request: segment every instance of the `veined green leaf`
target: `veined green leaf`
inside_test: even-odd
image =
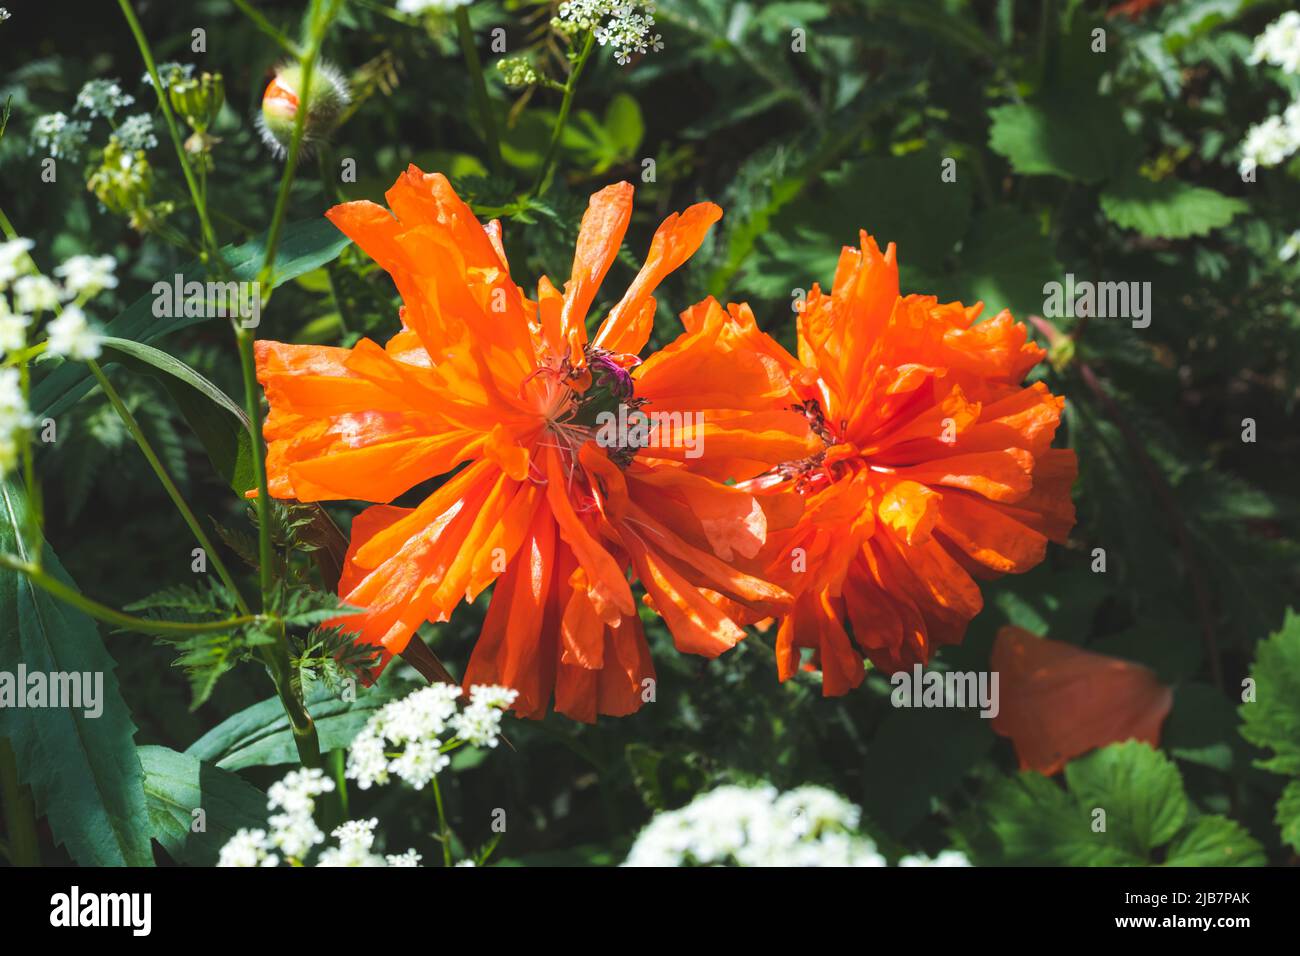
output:
[[[133,740],[136,729],[114,673],[116,663],[108,653],[93,620],[80,611],[54,599],[19,573],[0,569],[0,670],[16,675],[21,664],[28,674],[77,673],[102,677],[102,691],[95,706],[102,711],[94,717],[87,716],[87,707],[0,707],[0,736],[8,738],[15,752],[20,780],[31,788],[37,812],[46,816],[54,837],[79,864],[99,866],[152,866],[142,770]],[[0,482],[0,550],[31,562],[39,546],[44,570],[70,587],[76,587],[44,541],[35,544],[23,538],[26,497],[14,482]]]

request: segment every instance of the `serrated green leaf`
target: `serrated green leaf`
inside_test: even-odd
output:
[[[1300,775],[1300,616],[1293,610],[1288,612],[1281,629],[1259,644],[1251,676],[1254,681],[1255,700],[1242,703],[1238,711],[1243,721],[1240,734],[1252,743],[1274,751],[1273,757],[1257,761],[1257,766],[1280,773]]]
[[[23,664],[28,673],[80,672],[102,675],[101,714],[89,718],[82,709],[0,707],[0,735],[9,739],[15,753],[20,780],[31,788],[36,809],[47,818],[54,837],[79,864],[98,866],[149,866],[153,863],[141,767],[134,741],[135,727],[114,675],[116,663],[107,652],[92,618],[53,598],[16,572],[0,569],[0,670],[15,674]],[[44,570],[70,587],[76,587],[44,541],[34,546],[22,536],[27,501],[19,486],[7,480],[0,483],[0,550],[31,562],[40,546]]]
[[[1007,159],[1015,172],[1024,175],[1051,175],[1085,183],[1095,183],[1122,173],[1131,168],[1134,155],[1133,139],[1125,127],[1115,102],[1094,92],[1073,90],[1050,95],[1033,102],[1005,104],[990,110],[989,147]]]
[[[1276,821],[1281,831],[1282,840],[1300,853],[1300,780],[1293,780],[1286,787],[1276,806]]]
[[[1262,866],[1267,862],[1260,844],[1238,823],[1222,816],[1203,816],[1189,823],[1170,844],[1164,865],[1174,867]]]
[[[214,866],[222,847],[240,828],[265,829],[267,814],[266,795],[234,774],[204,763],[190,755],[159,746],[142,746],[137,750],[144,770],[144,784],[152,835],[178,863],[197,866]],[[202,810],[203,829],[196,833],[195,810]]]
[[[1153,849],[1171,840],[1187,818],[1189,806],[1177,767],[1163,754],[1140,742],[1129,741],[1099,749],[1066,765],[1065,776],[1071,793],[1085,809],[1101,808],[1106,811],[1107,834],[1136,857],[1147,857]]]
[[[1124,228],[1134,229],[1144,236],[1175,239],[1204,235],[1231,222],[1234,217],[1250,208],[1245,202],[1204,187],[1193,186],[1170,178],[1156,182],[1134,175],[1113,183],[1100,195],[1100,206],[1111,221]]]

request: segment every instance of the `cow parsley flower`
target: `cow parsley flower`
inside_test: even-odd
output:
[[[103,290],[117,288],[118,281],[115,275],[116,261],[110,256],[74,255],[54,269],[54,274],[62,279],[66,293],[71,297],[83,296],[90,297]]]
[[[1278,165],[1300,147],[1300,115],[1293,104],[1284,114],[1270,117],[1250,128],[1242,145],[1242,155],[1240,169],[1243,174],[1259,166],[1269,167]]]
[[[7,8],[0,7],[0,22],[3,22],[9,19],[11,15]]]
[[[746,866],[886,866],[886,862],[871,839],[856,832],[861,816],[859,808],[832,791],[816,786],[806,786],[781,794],[772,786],[749,787],[725,785],[701,795],[681,809],[660,813],[640,832],[623,866],[735,865]]]
[[[91,326],[82,310],[76,304],[65,307],[59,316],[47,324],[46,329],[48,341],[47,350],[50,354],[83,361],[97,358],[101,352],[100,336]]]
[[[132,151],[153,149],[159,144],[154,129],[152,117],[146,113],[128,116],[110,136],[126,150]]]
[[[413,15],[419,15],[428,12],[440,13],[444,14],[454,12],[457,8],[470,5],[474,0],[398,0],[396,6],[397,12]]]
[[[1285,13],[1267,27],[1256,39],[1247,62],[1253,66],[1265,61],[1292,74],[1300,73],[1300,12],[1292,10]]]
[[[22,314],[10,312],[6,300],[0,296],[0,355],[15,351],[24,347],[26,340],[26,330],[31,324],[31,317]]]
[[[0,291],[5,290],[15,278],[28,272],[31,268],[30,251],[34,246],[33,240],[25,238],[17,238],[12,240],[0,243]]]
[[[217,867],[273,867],[278,865],[279,857],[271,852],[266,831],[261,829],[240,829],[220,850]]]
[[[627,0],[566,0],[559,8],[553,24],[560,32],[571,34],[577,29],[591,30],[597,42],[602,46],[610,47],[619,65],[626,65],[633,55],[663,50],[663,37],[653,31],[655,2],[631,2]]]
[[[173,83],[181,79],[190,79],[193,75],[196,68],[193,64],[171,61],[157,65],[156,69],[164,90],[168,89]],[[153,84],[151,75],[146,71],[142,77],[142,82],[147,85],[152,86]]]
[[[898,866],[903,867],[971,867],[970,861],[964,853],[953,850],[944,850],[936,857],[930,858],[922,854],[905,856],[898,861]]]
[[[42,150],[51,158],[60,159],[76,159],[85,144],[90,127],[89,121],[74,121],[61,111],[40,116],[33,125],[32,132],[33,145]]]
[[[134,103],[134,98],[123,91],[117,80],[96,79],[88,82],[82,87],[76,98],[75,110],[88,112],[91,118],[100,116],[112,121],[117,111]]]
[[[19,277],[13,283],[14,306],[18,312],[36,314],[47,311],[53,311],[59,306],[60,298],[58,286],[46,276],[34,274]]]

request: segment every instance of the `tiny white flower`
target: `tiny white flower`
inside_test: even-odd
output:
[[[46,276],[37,274],[21,276],[13,283],[14,301],[17,312],[36,314],[48,311],[53,311],[59,306],[60,298],[58,286]]]
[[[72,121],[62,111],[39,117],[32,126],[32,147],[41,149],[51,158],[76,160],[86,141],[90,126],[89,121]]]
[[[386,861],[389,867],[418,867],[423,858],[421,854],[411,849],[400,855],[386,855]]]
[[[116,80],[96,79],[86,83],[77,95],[75,108],[79,111],[87,111],[92,118],[101,116],[111,120],[118,110],[134,103],[134,98],[123,91]]]
[[[100,336],[93,330],[81,309],[75,305],[70,305],[63,309],[62,314],[47,324],[46,329],[48,340],[47,350],[50,354],[83,361],[96,358],[101,354]]]
[[[268,865],[267,859],[279,860],[268,854],[267,834],[264,830],[258,829],[253,830],[241,829],[221,848],[217,867],[256,867]]]
[[[164,90],[169,88],[174,78],[191,79],[195,70],[194,64],[170,61],[157,65],[156,69]],[[151,87],[153,84],[151,75],[147,71],[143,74],[141,82]]]
[[[9,313],[6,308],[0,316],[0,355],[15,351],[24,347],[26,340],[26,330],[31,324],[31,317],[21,314]],[[0,304],[5,301],[0,297]]]
[[[28,272],[31,268],[30,251],[35,245],[31,239],[23,238],[16,239],[0,243],[0,290],[4,290],[15,278]]]
[[[1289,10],[1267,27],[1256,39],[1247,62],[1253,65],[1266,62],[1279,67],[1289,74],[1300,73],[1300,12]]]
[[[348,821],[333,830],[330,835],[339,841],[340,846],[356,846],[368,851],[374,845],[374,832],[378,824],[376,817],[366,820],[360,820]]]
[[[450,13],[459,7],[470,5],[474,0],[398,0],[396,7],[398,12],[415,15],[427,12]]]
[[[116,261],[110,256],[74,255],[54,269],[54,274],[63,279],[65,289],[69,295],[74,297],[81,295],[92,296],[102,290],[116,288],[119,283],[115,275]]]
[[[148,114],[136,114],[123,120],[110,136],[125,149],[131,151],[152,149],[158,145],[158,140],[155,134],[152,117]]]
[[[408,742],[402,754],[389,763],[389,770],[415,789],[420,790],[451,762],[447,755],[440,753],[441,742],[436,739],[425,739]]]

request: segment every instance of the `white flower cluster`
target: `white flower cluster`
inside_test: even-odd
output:
[[[639,834],[623,866],[737,865],[742,866],[821,867],[841,866],[884,867],[887,862],[871,839],[858,833],[860,810],[834,792],[811,784],[780,794],[773,786],[747,787],[727,784],[701,795],[681,809],[659,813]],[[966,857],[949,851],[932,863],[923,857],[908,857],[906,865],[956,865]]]
[[[6,9],[8,8],[0,7],[0,22],[3,22],[11,18],[11,13]]]
[[[96,79],[87,82],[78,93],[75,104],[76,111],[86,111],[92,118],[100,116],[111,121],[118,110],[134,103],[134,98],[122,90],[117,80],[103,79]]]
[[[1253,175],[1257,167],[1273,167],[1283,162],[1300,148],[1300,98],[1279,115],[1271,116],[1249,129],[1242,143],[1239,171],[1243,178]],[[1285,12],[1256,38],[1247,62],[1252,65],[1268,63],[1292,75],[1300,74],[1300,11]],[[1300,232],[1296,232],[1286,241],[1278,252],[1279,260],[1288,261],[1300,251]]]
[[[158,141],[154,131],[153,119],[149,114],[143,113],[130,116],[123,120],[113,132],[111,138],[117,141],[123,149],[128,151],[145,150],[157,147]]]
[[[937,857],[931,858],[921,854],[902,857],[898,862],[899,867],[926,867],[957,868],[970,867],[971,863],[964,853],[954,850],[944,850]]]
[[[396,7],[398,12],[415,15],[422,14],[426,12],[447,13],[454,12],[458,7],[469,6],[474,0],[398,0]]]
[[[39,273],[30,254],[34,244],[30,239],[18,238],[0,243],[0,361],[25,349],[28,343],[28,330],[35,319],[46,313],[59,313],[46,327],[46,353],[80,361],[100,354],[100,337],[90,326],[81,305],[100,290],[116,287],[115,262],[111,257],[74,256],[55,269],[55,274],[63,279],[62,285]],[[34,424],[21,385],[21,375],[16,367],[0,367],[0,477],[13,471],[19,458],[21,432]]]
[[[34,149],[42,150],[49,158],[76,160],[86,142],[90,127],[90,121],[74,121],[61,111],[41,116],[34,123],[32,129],[32,144]]]
[[[184,79],[191,79],[195,71],[194,64],[170,61],[155,66],[164,90],[168,89],[173,82]],[[142,83],[152,87],[153,83],[151,75],[146,71],[142,76]]]
[[[361,789],[386,784],[394,774],[419,791],[451,761],[446,753],[461,741],[482,747],[496,747],[498,741],[503,710],[511,705],[517,696],[517,691],[492,685],[473,685],[469,704],[459,711],[456,704],[462,689],[452,684],[434,684],[388,704],[372,716],[350,747],[346,776],[357,781]]]
[[[621,65],[627,64],[633,55],[660,51],[665,47],[662,36],[653,30],[655,23],[655,3],[650,0],[635,2],[628,0],[566,0],[558,9],[558,26],[567,32],[574,27],[591,30],[597,42],[612,49],[616,60]]]
[[[346,773],[362,789],[387,783],[393,774],[420,790],[451,761],[446,752],[463,744],[496,747],[503,713],[516,699],[518,691],[494,685],[472,685],[468,704],[461,710],[456,707],[462,690],[456,685],[434,683],[384,706],[370,720],[350,745]],[[313,849],[326,841],[315,821],[316,796],[335,790],[334,782],[317,769],[300,769],[291,772],[268,790],[268,808],[274,812],[268,819],[269,831],[241,829],[221,850],[218,866],[278,866],[282,859],[301,865]],[[339,845],[320,850],[315,866],[352,866],[416,867],[423,857],[414,850],[383,857],[373,851],[377,819],[347,822],[331,831]],[[389,746],[405,748],[401,753],[388,751]]]
[[[1258,167],[1269,167],[1279,165],[1300,147],[1300,102],[1294,102],[1280,115],[1270,117],[1250,128],[1242,144],[1242,157],[1238,169],[1243,176]]]
[[[260,829],[240,829],[221,849],[217,866],[222,867],[275,867],[284,861],[301,866],[313,848],[325,842],[325,835],[316,824],[314,818],[317,796],[334,790],[334,784],[320,769],[299,769],[290,772],[268,790],[268,810],[279,811],[268,818],[269,831]],[[338,842],[337,846],[323,848],[314,865],[322,867],[418,866],[421,856],[412,850],[399,855],[381,856],[373,852],[377,819],[349,821],[334,829],[331,834]]]
[[[1300,11],[1287,11],[1271,24],[1256,38],[1251,54],[1247,60],[1249,64],[1256,65],[1263,62],[1279,67],[1287,73],[1300,73]]]

